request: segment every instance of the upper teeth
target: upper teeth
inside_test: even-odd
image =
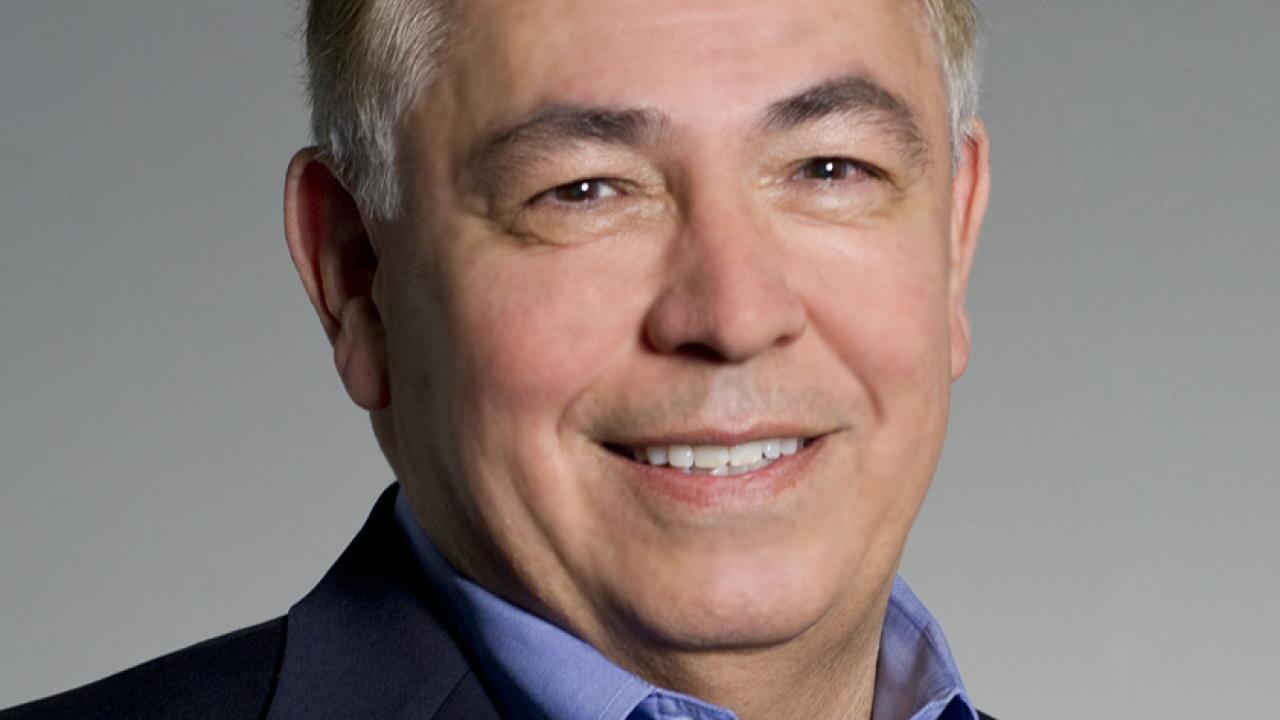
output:
[[[775,438],[749,442],[731,446],[719,445],[697,445],[679,444],[648,446],[633,448],[633,455],[637,461],[657,466],[668,465],[674,468],[713,475],[731,475],[754,471],[766,466],[782,456],[795,454],[803,445],[803,438]]]

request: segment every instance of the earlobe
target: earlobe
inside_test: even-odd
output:
[[[289,164],[285,187],[285,231],[291,257],[304,287],[334,349],[335,364],[351,399],[365,409],[376,410],[389,403],[385,339],[381,318],[372,296],[377,259],[356,201],[314,147],[298,151]]]
[[[344,305],[340,320],[340,330],[333,342],[335,364],[348,395],[361,408],[371,411],[387,407],[389,403],[389,391],[384,330],[379,313],[370,296],[349,299]]]

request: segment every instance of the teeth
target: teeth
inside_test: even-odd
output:
[[[645,453],[648,463],[654,465],[663,465],[667,463],[669,454],[667,446],[652,446],[645,449]]]
[[[668,462],[672,467],[686,469],[692,468],[694,464],[694,451],[692,447],[687,445],[671,445],[668,450]]]
[[[731,448],[729,454],[729,461],[732,466],[737,467],[750,465],[760,460],[762,456],[762,443],[758,442],[751,442],[739,445]]]
[[[728,464],[730,459],[730,453],[729,448],[722,446],[696,446],[693,448],[694,458],[694,466],[698,468],[711,470]]]
[[[775,438],[753,441],[733,446],[713,445],[664,445],[632,448],[632,455],[637,461],[656,466],[668,465],[674,468],[718,477],[743,474],[761,469],[781,457],[795,454],[803,445],[803,439],[794,438]]]

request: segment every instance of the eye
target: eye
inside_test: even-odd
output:
[[[828,183],[845,181],[862,177],[878,179],[880,176],[875,169],[852,159],[839,157],[821,157],[808,160],[796,171],[795,176],[800,179]]]
[[[557,186],[538,195],[533,198],[533,203],[549,202],[560,205],[571,206],[583,206],[602,200],[621,195],[621,191],[612,182],[602,179],[583,179]]]

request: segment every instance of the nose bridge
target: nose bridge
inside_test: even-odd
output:
[[[788,283],[787,273],[788,261],[764,214],[752,205],[748,189],[722,184],[686,193],[682,224],[674,250],[667,285],[649,315],[647,331],[654,347],[666,352],[690,351],[737,363],[798,336],[806,324],[803,305]]]
[[[709,193],[688,209],[688,221],[682,232],[681,252],[686,254],[690,272],[691,289],[701,296],[708,308],[724,312],[727,320],[753,310],[754,300],[764,300],[761,295],[777,289],[771,286],[786,282],[783,278],[785,259],[765,223],[766,219],[756,217],[748,203],[727,193]]]

